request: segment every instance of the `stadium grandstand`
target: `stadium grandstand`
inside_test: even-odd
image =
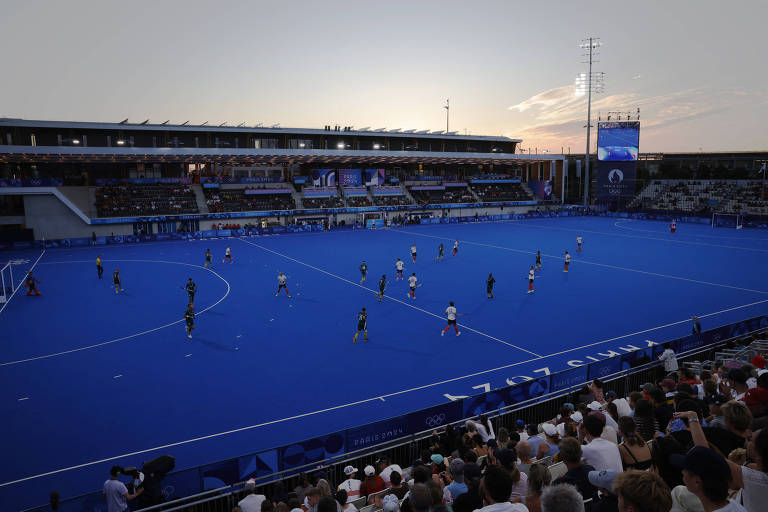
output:
[[[639,500],[635,484],[654,489],[647,497],[663,505],[741,502],[748,512],[758,510],[767,493],[768,428],[768,316],[765,309],[768,280],[763,270],[768,212],[763,178],[768,153],[639,154],[636,173],[623,193],[605,200],[600,189],[618,184],[594,172],[587,181],[585,155],[520,153],[520,139],[439,132],[337,128],[314,129],[45,121],[4,119],[0,121],[1,327],[5,339],[0,368],[7,373],[7,407],[14,419],[3,430],[12,462],[0,470],[0,496],[3,510],[103,510],[102,482],[124,485],[133,510],[301,510],[474,512],[489,489],[530,511],[546,510],[547,500],[570,499],[579,511],[615,510],[619,497]],[[705,492],[685,482],[696,459],[716,469],[700,478],[721,482]]]

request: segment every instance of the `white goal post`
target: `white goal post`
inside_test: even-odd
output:
[[[743,217],[741,214],[729,213],[713,213],[712,218],[711,225],[713,228],[718,227],[722,227],[739,229],[743,229]]]
[[[16,289],[16,284],[14,280],[13,269],[14,262],[6,262],[0,269],[0,304],[5,304],[9,302]]]

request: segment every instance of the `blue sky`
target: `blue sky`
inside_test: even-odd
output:
[[[768,2],[755,0],[723,2],[705,0],[653,1],[392,1],[388,2],[318,1],[265,2],[255,1],[36,1],[0,0],[0,45],[3,49],[3,79],[0,88],[0,116],[46,119],[117,121],[121,119],[201,123],[279,123],[283,126],[320,127],[326,124],[432,130],[445,129],[444,98],[451,98],[451,129],[476,134],[500,134],[524,139],[523,147],[584,152],[585,98],[574,96],[574,77],[585,70],[578,44],[585,36],[599,36],[603,44],[595,70],[606,72],[605,92],[594,99],[593,112],[641,108],[641,151],[702,151],[768,149],[768,68],[765,64],[768,44],[763,20],[768,19]]]

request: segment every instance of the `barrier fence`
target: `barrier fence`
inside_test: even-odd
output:
[[[306,471],[328,466],[344,460],[357,459],[372,464],[374,455],[389,450],[401,450],[391,454],[394,461],[411,461],[417,458],[416,445],[433,430],[483,414],[498,416],[497,426],[514,430],[514,419],[522,418],[527,422],[539,422],[554,417],[560,405],[559,399],[595,378],[618,383],[611,387],[622,397],[645,382],[655,380],[650,373],[659,366],[658,357],[663,350],[663,343],[621,354],[612,352],[610,357],[509,386],[390,418],[301,441],[169,474],[163,481],[165,500],[188,500],[191,495],[207,496],[207,491],[214,490],[218,494],[235,491],[246,480],[252,478],[265,483]],[[682,359],[689,355],[711,352],[730,341],[768,328],[768,315],[762,315],[669,341],[672,348]],[[105,509],[100,492],[64,500],[61,510],[94,511]],[[37,507],[28,511],[41,511],[45,508]],[[510,412],[516,412],[515,418],[511,418]]]

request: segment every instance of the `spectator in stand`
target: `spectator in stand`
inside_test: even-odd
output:
[[[538,453],[539,445],[544,442],[543,438],[538,435],[538,424],[530,424],[527,426],[528,432],[528,439],[527,441],[531,449],[531,453],[533,457]]]
[[[262,503],[266,500],[266,496],[257,492],[254,479],[249,479],[244,486],[244,490],[247,494],[243,499],[238,502],[238,506],[241,508],[242,512],[261,512]]]
[[[743,401],[747,406],[752,414],[753,418],[750,428],[753,432],[764,428],[768,427],[768,389],[760,387],[756,387],[748,390],[744,397]]]
[[[317,488],[319,488],[323,497],[328,497],[332,496],[330,485],[326,479],[320,478],[317,482]]]
[[[464,481],[464,470],[465,462],[460,458],[455,458],[450,463],[450,475],[453,482],[446,486],[446,488],[450,496],[450,502],[452,503],[461,495],[467,492],[468,488]]]
[[[360,495],[367,497],[385,489],[385,484],[382,478],[377,475],[373,466],[368,465],[364,468],[365,478],[360,487]]]
[[[613,491],[618,497],[618,507],[620,512],[669,512],[672,502],[670,489],[664,481],[657,475],[650,472],[633,470],[617,475],[613,483]]]
[[[597,489],[589,481],[588,476],[589,472],[594,471],[594,467],[582,462],[582,450],[581,446],[577,440],[573,438],[563,438],[559,444],[559,449],[560,459],[565,465],[568,470],[565,474],[554,481],[552,485],[565,484],[569,484],[574,485],[582,496],[584,500],[592,499],[597,501]]]
[[[653,439],[660,428],[655,416],[653,407],[649,400],[642,398],[636,401],[633,418],[639,434],[642,439],[647,442]]]
[[[584,420],[579,431],[579,440],[586,439],[588,444],[582,448],[584,462],[594,467],[597,471],[608,470],[613,470],[619,472],[623,471],[622,460],[617,445],[600,437],[603,431],[605,425],[604,414],[596,412],[590,412]]]
[[[337,512],[342,508],[333,497],[329,496],[322,496],[318,502],[317,509],[316,507],[317,512]]]
[[[103,486],[103,495],[107,503],[108,512],[122,512],[129,509],[127,502],[142,494],[144,488],[140,487],[135,493],[129,494],[127,487],[118,478],[122,471],[121,466],[113,465],[110,471],[110,479],[106,481]]]
[[[516,462],[517,458],[516,453],[512,450],[501,450],[495,455],[499,464],[504,470],[508,472],[512,481],[512,487],[510,497],[510,501],[522,500],[527,495],[528,487],[528,476],[520,471],[516,466]]]
[[[382,502],[382,508],[383,512],[399,512],[400,510],[399,499],[395,496],[390,494],[383,497]]]
[[[509,473],[496,466],[492,466],[485,473],[482,483],[483,499],[485,506],[478,511],[483,512],[527,512],[527,508],[523,505],[519,503],[510,503],[509,498],[512,488],[512,481]]]
[[[729,482],[733,476],[727,461],[712,449],[701,446],[695,446],[685,456],[679,455],[673,456],[672,463],[681,469],[683,474],[683,480],[688,490],[699,498],[706,512],[720,511],[725,512],[746,512],[745,508],[732,500],[728,500],[728,492]]]
[[[546,436],[544,442],[540,443],[536,459],[540,459],[544,457],[554,457],[559,451],[558,444],[560,440],[556,427],[550,423],[545,423],[541,425],[545,436]]]
[[[385,483],[386,487],[391,487],[391,473],[396,472],[402,476],[403,472],[402,468],[396,464],[392,464],[391,460],[385,456],[381,456],[376,462],[376,466],[379,472],[379,475]],[[447,431],[446,429],[446,435],[450,435]],[[451,434],[453,430],[451,427]]]
[[[727,376],[728,386],[731,391],[731,397],[736,400],[742,400],[748,389],[747,383],[748,377],[744,371],[738,368],[734,368],[729,371]]]
[[[422,464],[419,464],[414,467],[412,476],[413,478],[410,491],[406,496],[401,504],[401,510],[404,512],[413,512],[410,502],[414,491],[419,484],[423,485],[430,481],[432,473],[431,469]]]
[[[674,407],[667,402],[667,398],[662,390],[656,389],[650,393],[654,408],[654,414],[660,428],[661,429],[665,429],[673,415],[674,411]]]
[[[516,429],[519,435],[520,441],[526,441],[528,438],[528,434],[526,430],[526,426],[525,421],[521,419],[517,419],[515,423]]]
[[[591,485],[600,492],[597,498],[593,498],[592,506],[591,508],[592,512],[619,512],[618,496],[613,490],[614,481],[619,474],[615,471],[606,471],[590,471],[588,475],[588,480]]]
[[[301,473],[298,478],[298,485],[294,488],[294,492],[295,492],[300,503],[303,502],[307,491],[312,487],[310,484],[308,477],[305,473]]]
[[[650,468],[652,464],[651,452],[650,448],[643,439],[638,431],[635,422],[632,418],[626,416],[619,419],[619,433],[623,440],[619,447],[620,452],[624,469],[630,469],[645,470]]]
[[[343,488],[334,494],[334,497],[341,508],[342,512],[357,512],[358,510],[348,497],[347,493]]]
[[[429,512],[432,504],[432,498],[430,490],[425,483],[414,484],[409,496],[410,510],[413,512]],[[402,506],[405,505],[405,501],[401,506],[402,510],[406,510]]]
[[[625,398],[618,398],[616,392],[610,389],[605,395],[606,397],[606,401],[610,404],[614,404],[615,408],[616,406],[617,413],[619,417],[628,416],[632,416],[634,406],[630,405],[629,401]],[[642,397],[641,393],[639,397]],[[615,419],[618,421],[618,418]]]
[[[722,414],[722,406],[729,401],[725,395],[715,394],[706,397],[705,401],[708,406],[709,415],[706,417],[708,427],[727,429],[724,418]]]
[[[594,396],[594,401],[597,401],[601,405],[605,403],[606,401],[604,397],[604,384],[598,379],[594,379],[590,386],[590,390]]]
[[[665,343],[663,346],[664,350],[660,356],[659,355],[659,360],[663,362],[664,369],[664,373],[668,375],[677,371],[678,371],[678,365],[675,353],[672,349],[670,343]]]
[[[748,407],[742,402],[731,400],[723,405],[721,408],[726,429],[711,427],[705,428],[704,432],[708,441],[719,450],[722,455],[726,456],[733,450],[737,448],[745,448],[750,434],[749,429],[752,422],[752,415]],[[679,408],[680,413],[688,409]],[[699,422],[701,418],[697,415]]]
[[[322,496],[320,488],[315,487],[311,487],[305,491],[305,505],[301,507],[304,512],[318,512],[318,504]]]
[[[475,464],[466,463],[464,467],[464,476],[468,491],[456,498],[452,507],[454,512],[470,512],[482,508],[483,504],[482,497],[480,491],[480,487],[482,475],[480,468]]]
[[[584,504],[582,499],[575,487],[567,484],[548,486],[542,493],[541,502],[541,508],[542,512],[585,512]]]
[[[495,438],[494,430],[490,421],[486,416],[480,416],[478,420],[479,421],[467,420],[466,425],[467,430],[471,432],[477,432],[481,437],[483,443],[487,442],[489,438],[490,439]]]
[[[531,455],[531,449],[530,444],[526,441],[521,441],[517,443],[515,449],[519,458],[518,469],[523,473],[527,474],[530,466],[533,462]]]
[[[541,512],[541,496],[544,488],[550,485],[551,481],[551,474],[546,465],[538,463],[534,463],[530,468],[528,483],[528,492],[525,503],[528,508],[529,512]]]
[[[391,485],[390,489],[391,493],[395,495],[399,500],[403,500],[408,491],[407,485],[402,485],[402,478],[401,473],[396,471],[392,471],[390,475],[390,479]]]
[[[345,491],[347,494],[348,502],[352,502],[360,497],[361,480],[356,479],[357,468],[349,465],[344,468],[344,472],[347,477],[347,479],[338,486],[338,491]]]

